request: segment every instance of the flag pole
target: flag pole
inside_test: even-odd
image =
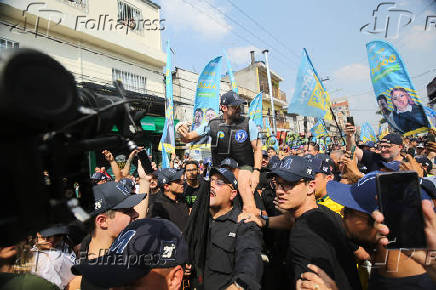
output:
[[[263,52],[265,57],[265,62],[267,70],[267,74],[268,84],[271,102],[272,115],[273,121],[273,134],[274,136],[277,132],[277,128],[276,124],[275,113],[274,104],[272,87],[271,76],[269,67],[268,56],[268,52],[269,52],[266,48]]]

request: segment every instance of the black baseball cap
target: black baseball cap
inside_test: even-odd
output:
[[[234,106],[238,106],[244,104],[242,105],[247,105],[247,102],[240,97],[239,96],[238,94],[232,91],[229,91],[227,92],[221,96],[221,105]]]
[[[68,228],[66,225],[60,224],[56,224],[44,229],[39,232],[42,237],[49,237],[59,235],[67,235],[69,232]]]
[[[426,167],[427,172],[431,171],[433,167],[433,164],[427,157],[423,156],[416,156],[415,158],[417,162],[422,164],[422,166]]]
[[[232,184],[233,188],[237,190],[238,188],[238,182],[231,170],[227,169],[229,168],[221,167],[222,168],[212,167],[210,171],[210,176],[211,176],[215,173],[217,173],[221,175],[231,184]]]
[[[276,156],[272,156],[269,161],[267,167],[268,169],[272,170],[279,167],[281,161],[280,160],[278,157],[279,156],[274,155]]]
[[[168,184],[174,181],[181,180],[184,173],[184,171],[183,170],[171,168],[164,168],[166,169],[162,169],[159,174],[161,177],[162,184]]]
[[[97,172],[95,173],[91,176],[92,181],[93,180],[98,180],[96,181],[105,180],[107,179],[107,176],[103,173],[99,172]]]
[[[81,275],[93,284],[97,286],[106,288],[124,286],[146,275],[154,268],[170,268],[179,265],[183,265],[188,262],[188,247],[178,227],[169,220],[157,218],[148,218],[134,221],[127,226],[119,235],[109,249],[108,254],[82,264],[74,265],[71,272],[75,275]]]
[[[131,208],[135,206],[143,200],[146,194],[131,194],[131,189],[123,184],[118,182],[109,182],[99,185],[94,186],[93,191],[95,204],[94,212],[91,214],[94,216],[112,209],[126,209]]]
[[[312,170],[312,172],[313,174],[322,173],[329,175],[331,174],[331,171],[329,162],[329,158],[325,158],[325,156],[321,155],[315,155],[312,159],[308,159],[308,160],[310,163]]]
[[[233,169],[238,168],[238,162],[230,157],[225,159],[220,163],[220,167],[225,167]]]
[[[288,182],[294,182],[298,181],[302,179],[308,179],[313,180],[314,178],[313,171],[310,165],[310,163],[306,158],[299,156],[288,156],[283,159],[280,163],[278,167],[272,170],[272,172],[268,173],[268,177],[278,176]]]
[[[391,133],[389,134],[388,134],[380,140],[380,143],[385,143],[398,145],[402,145],[403,143],[403,141],[401,135],[396,133]]]

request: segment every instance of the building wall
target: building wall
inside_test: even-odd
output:
[[[95,19],[97,24],[100,15],[107,15],[107,19],[117,19],[118,8],[118,2],[114,0],[98,0],[88,1],[87,8],[80,8],[72,7],[67,0],[45,0],[46,6],[29,5],[29,11],[25,13],[27,23],[25,29],[22,11],[33,1],[16,1],[4,0],[1,12],[1,20],[11,24],[20,24],[20,29],[13,29],[9,26],[0,23],[0,37],[15,41],[19,43],[20,48],[34,48],[50,55],[57,60],[73,73],[77,82],[92,82],[100,84],[112,84],[112,68],[124,71],[146,78],[146,84],[145,93],[156,95],[164,97],[164,89],[162,68],[165,63],[165,55],[161,49],[160,31],[138,33],[105,29],[92,28],[91,21],[86,25],[75,27],[77,21]],[[128,2],[141,10],[144,18],[159,18],[159,10],[149,4],[137,0]],[[35,35],[35,24],[39,15],[38,35]],[[49,15],[43,11],[45,9],[60,11]],[[62,21],[57,25],[58,18]],[[47,19],[51,19],[50,23]]]

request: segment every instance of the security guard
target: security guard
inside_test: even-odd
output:
[[[238,208],[233,206],[233,202],[238,196],[238,182],[230,169],[213,167],[210,172],[210,187],[202,187],[199,192],[202,197],[209,195],[208,202],[200,203],[205,199],[201,199],[199,204],[193,211],[185,233],[189,246],[194,268],[202,277],[204,289],[212,290],[219,289],[261,289],[260,282],[262,276],[263,268],[261,257],[262,233],[259,227],[253,222],[246,223],[242,222],[238,223],[238,216],[242,211]],[[196,260],[195,256],[199,253],[204,253],[204,260]],[[203,208],[207,214],[207,219],[203,219]],[[189,234],[194,232],[197,234]]]
[[[254,122],[248,118],[240,116],[241,107],[247,103],[235,93],[230,91],[221,96],[221,101],[220,108],[223,113],[222,115],[209,121],[209,123],[190,131],[187,124],[183,124],[178,127],[177,131],[181,136],[183,142],[188,143],[199,139],[204,136],[211,136],[211,141],[212,161],[214,166],[219,166],[224,159],[230,157],[237,161],[239,165],[239,172],[238,176],[239,190],[244,204],[243,209],[247,212],[257,212],[253,196],[253,193],[259,181],[260,172],[262,159],[261,142],[259,138],[258,130]]]

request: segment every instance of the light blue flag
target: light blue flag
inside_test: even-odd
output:
[[[323,119],[319,119],[317,123],[310,129],[312,136],[316,138],[319,137],[327,136],[328,134],[325,124]]]
[[[305,116],[311,116],[313,117],[331,119],[330,110],[330,103],[329,96],[326,92],[317,74],[307,53],[306,49],[304,48],[301,61],[297,76],[295,92],[288,106],[288,113],[293,113]]]
[[[262,93],[260,93],[250,102],[249,109],[249,118],[254,121],[254,122],[258,127],[262,128],[263,126],[263,119],[262,114],[263,110],[262,103]]]
[[[426,131],[430,125],[423,108],[421,100],[417,93],[413,84],[410,79],[408,72],[400,56],[390,43],[382,41],[373,41],[366,44],[370,69],[370,76],[378,104],[383,116],[388,122],[391,127],[395,130],[406,135],[410,135]]]
[[[436,111],[428,107],[424,106],[424,110],[428,119],[430,123],[432,128],[434,128],[436,123]]]
[[[266,140],[265,144],[262,149],[262,150],[266,150],[269,147],[273,147],[274,149],[274,150],[278,151],[279,148],[278,143],[279,143],[277,139],[272,133],[271,127],[268,118],[265,118],[265,127],[267,131],[266,136],[267,137]]]
[[[375,142],[377,140],[375,132],[371,125],[367,122],[366,122],[362,124],[361,129],[360,140],[364,142],[373,141]]]
[[[175,153],[175,142],[174,119],[173,91],[172,82],[172,61],[170,45],[169,40],[167,43],[167,56],[166,73],[165,71],[166,79],[166,106],[165,117],[166,117],[164,125],[163,132],[159,145],[159,150],[162,151],[162,160],[168,159],[167,153]],[[170,167],[168,162],[168,166],[162,168],[166,168]]]
[[[165,146],[162,146],[162,164],[161,168],[170,168],[170,164],[168,154],[165,149]]]
[[[222,57],[220,56],[208,62],[199,77],[194,106],[194,120],[192,126],[192,131],[202,126],[206,126],[210,120],[218,116],[219,111],[220,93],[221,71]],[[205,137],[195,142],[191,143],[191,150],[203,150],[210,151],[210,145],[209,138]]]
[[[223,50],[224,55],[226,59],[227,66],[229,77],[231,83],[232,89],[233,92],[238,93],[238,89],[236,81],[234,77],[230,61],[227,55],[225,50]]]

